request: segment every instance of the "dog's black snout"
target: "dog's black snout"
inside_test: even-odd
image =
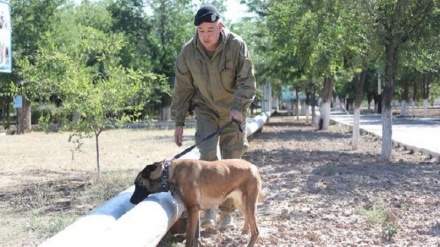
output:
[[[131,197],[130,199],[130,203],[137,205],[138,204],[144,199],[147,197],[140,194],[141,193],[136,193],[136,190]]]
[[[150,193],[149,193],[144,189],[136,188],[132,195],[130,199],[130,203],[135,204],[135,205],[138,204],[146,198],[148,197]]]
[[[130,203],[137,205],[140,201],[140,200],[135,199],[133,195],[130,199]]]
[[[138,204],[144,200],[147,196],[143,197],[145,196],[141,196],[133,194],[131,198],[130,199],[130,203],[137,205]]]

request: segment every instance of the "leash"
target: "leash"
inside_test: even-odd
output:
[[[244,132],[243,131],[241,127],[241,123],[237,120],[233,119],[231,121],[226,124],[222,126],[205,137],[204,139],[188,148],[176,155],[170,160],[165,160],[164,164],[164,168],[161,175],[161,179],[162,191],[164,192],[168,192],[169,190],[168,178],[169,168],[172,160],[177,159],[186,154],[199,145],[209,139],[219,134],[225,129],[231,125],[231,124],[236,123],[238,127],[240,132]]]
[[[209,139],[219,134],[225,129],[231,125],[231,124],[236,123],[238,127],[240,132],[243,132],[243,129],[241,127],[241,122],[238,121],[232,118],[231,121],[214,131],[205,137],[204,139],[188,148],[176,155],[170,160],[166,160],[164,166],[164,168],[161,175],[161,179],[162,191],[166,192],[170,191],[169,183],[168,182],[168,177],[169,169],[172,160],[177,159],[186,154],[199,145]],[[200,216],[199,214],[197,221],[196,235],[195,237],[197,242],[197,246],[199,246],[200,240],[199,242],[200,232]],[[171,195],[174,196],[172,192],[171,190]]]
[[[224,125],[219,128],[208,135],[201,141],[197,143],[186,149],[180,153],[174,156],[171,160],[177,159],[186,154],[199,145],[209,139],[219,134],[225,129],[231,125],[231,124],[236,123],[238,127],[240,132],[244,132],[243,131],[241,127],[241,122],[237,121],[239,120],[232,119],[231,121]]]

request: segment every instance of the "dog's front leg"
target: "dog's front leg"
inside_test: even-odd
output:
[[[198,247],[198,242],[196,238],[196,234],[197,226],[199,218],[199,207],[197,206],[192,206],[194,207],[187,208],[188,219],[187,220],[186,240],[186,247]]]

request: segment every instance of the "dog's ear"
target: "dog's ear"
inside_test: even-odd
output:
[[[162,172],[162,162],[155,162],[154,164],[148,165],[142,170],[141,175],[143,178],[156,179],[160,177]]]
[[[144,178],[149,178],[151,173],[152,172],[156,170],[158,166],[157,166],[155,162],[154,164],[148,165],[142,170],[141,175]]]
[[[156,166],[156,170],[155,168],[154,171],[151,172],[150,177],[152,179],[156,179],[160,178],[162,173],[163,167],[163,162],[154,162],[156,163],[152,164]]]

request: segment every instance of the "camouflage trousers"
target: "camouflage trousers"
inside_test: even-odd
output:
[[[198,146],[201,160],[212,161],[220,159],[233,159],[237,158],[240,159],[247,148],[248,144],[246,133],[246,120],[241,125],[242,133],[237,124],[231,124],[218,135],[207,140]],[[211,133],[230,122],[230,118],[221,118],[214,116],[210,113],[202,111],[197,111],[196,118],[196,130],[195,137],[196,143],[198,143]],[[232,199],[228,199],[219,206],[219,210],[227,212],[233,212],[235,209]]]

